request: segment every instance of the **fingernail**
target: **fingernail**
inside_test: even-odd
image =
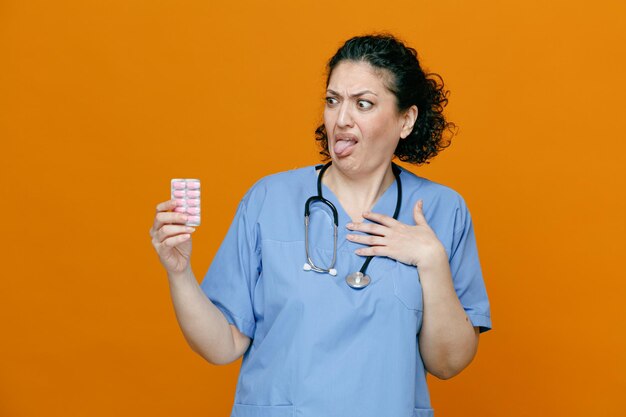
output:
[[[346,224],[346,227],[349,228],[353,228],[354,226],[354,224],[353,223],[350,223]]]
[[[191,227],[187,227],[186,230],[188,232],[194,232],[195,230],[195,228]]]

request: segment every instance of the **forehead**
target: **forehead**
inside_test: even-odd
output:
[[[378,94],[391,93],[389,86],[392,78],[390,72],[384,69],[374,67],[367,62],[346,60],[341,62],[333,69],[328,81],[328,88],[334,90],[363,90],[368,89]]]

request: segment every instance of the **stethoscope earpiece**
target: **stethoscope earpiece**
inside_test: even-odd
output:
[[[322,192],[322,178],[324,173],[332,163],[332,160],[322,167],[317,180],[317,187],[318,195],[310,197],[305,204],[305,250],[307,261],[303,266],[303,270],[323,273],[327,273],[333,276],[337,276],[337,271],[334,267],[336,261],[337,251],[338,219],[338,212],[335,206],[328,200],[323,197]],[[311,203],[319,201],[329,207],[333,215],[334,238],[333,249],[333,257],[330,265],[327,269],[316,266],[310,258],[308,236],[310,208]],[[360,271],[349,274],[344,281],[353,289],[361,289],[367,286],[371,281],[370,277],[365,273],[369,264],[374,256],[368,256],[363,265]],[[400,170],[396,165],[392,165],[393,172],[397,183],[397,201],[393,217],[396,221],[401,207],[402,193],[402,189],[400,177]]]
[[[331,268],[327,270],[320,270],[314,269],[314,268],[310,263],[306,262],[303,266],[303,270],[308,271],[314,270],[317,272],[328,272],[330,275],[335,276],[337,275],[337,271],[335,268]]]

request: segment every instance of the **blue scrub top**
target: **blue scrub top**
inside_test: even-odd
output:
[[[242,199],[232,224],[201,285],[202,290],[223,313],[228,321],[253,340],[243,358],[231,417],[433,417],[426,380],[426,372],[419,352],[418,339],[423,313],[422,289],[417,269],[385,257],[375,257],[366,271],[371,278],[370,286],[360,290],[351,289],[344,280],[348,274],[360,270],[365,258],[353,253],[360,245],[346,240],[349,217],[329,188],[323,185],[323,195],[335,205],[339,213],[337,276],[302,270],[306,259],[304,241],[304,206],[307,199],[316,193],[317,170],[312,166],[265,177],[255,184]],[[461,196],[453,190],[402,169],[402,208],[397,220],[414,225],[413,206],[421,198],[426,219],[447,251],[456,292],[471,322],[483,332],[491,329],[490,308],[480,266],[470,214]],[[332,258],[333,240],[332,217],[324,205],[316,203],[312,208],[309,239],[311,257],[316,265],[328,266]],[[392,216],[396,205],[397,185],[394,181],[371,211]]]

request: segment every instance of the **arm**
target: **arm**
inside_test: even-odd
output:
[[[196,229],[183,225],[187,220],[186,215],[169,211],[175,207],[175,202],[170,200],[157,205],[154,223],[150,231],[153,245],[163,265],[167,271],[171,295],[177,319],[185,338],[192,349],[213,364],[226,364],[238,359],[247,349],[250,343],[250,339],[233,326],[230,326],[223,314],[207,297],[199,286],[190,267],[191,243],[191,235]]]
[[[419,267],[420,276],[424,297],[424,313],[422,326],[419,336],[420,352],[426,368],[428,372],[441,379],[448,379],[460,373],[473,359],[477,351],[479,338],[479,327],[473,327],[458,298],[455,291],[445,250],[441,247],[437,254],[430,257],[433,261]]]
[[[208,299],[199,286],[191,269],[187,268],[184,272],[177,274],[168,273],[168,278],[171,296],[179,325],[190,347],[209,362],[216,365],[227,364],[240,358],[247,349],[251,339],[244,335],[234,326],[229,324],[220,310]]]

